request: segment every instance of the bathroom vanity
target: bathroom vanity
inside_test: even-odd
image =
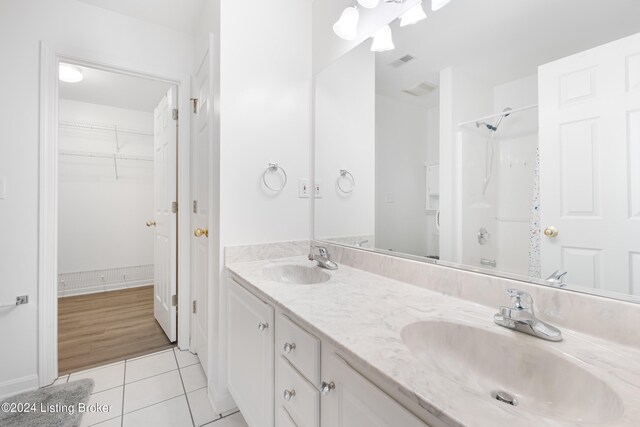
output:
[[[623,345],[563,327],[563,342],[551,342],[500,327],[492,320],[499,307],[492,308],[430,290],[428,285],[418,286],[378,275],[340,263],[337,271],[322,270],[303,256],[227,263],[229,312],[228,363],[229,389],[250,427],[293,426],[432,426],[573,426],[581,424],[612,426],[634,426],[640,419],[640,352],[637,347]],[[444,274],[450,269],[425,265]]]

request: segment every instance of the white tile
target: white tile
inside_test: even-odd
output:
[[[124,414],[128,413],[163,401],[184,394],[184,392],[178,371],[177,370],[155,376],[129,384],[125,384]]]
[[[192,392],[187,395],[192,415],[196,426],[201,426],[205,424],[221,417],[221,416],[214,411],[207,396],[207,388],[203,388]]]
[[[139,359],[131,360],[127,360],[126,365],[126,384],[177,369],[177,363],[173,351],[168,351]]]
[[[178,365],[180,368],[188,366],[199,363],[199,359],[197,355],[194,354],[187,350],[181,351],[176,346],[175,350],[175,354],[177,359]]]
[[[90,426],[114,418],[116,418],[122,414],[122,399],[123,387],[119,387],[92,394],[89,399],[88,405],[106,405],[111,406],[107,412],[87,412],[82,415],[81,426]]]
[[[186,399],[184,395],[180,396],[134,412],[127,414],[123,417],[123,426],[128,427],[192,427],[193,425]]]
[[[235,413],[219,420],[214,421],[213,423],[207,424],[207,426],[214,427],[248,427],[247,423],[242,416],[240,412]]]
[[[70,375],[69,382],[82,379],[94,379],[95,385],[92,393],[100,392],[105,390],[123,385],[124,379],[124,362],[119,362],[119,363],[76,373]]]
[[[92,425],[91,427],[121,427],[122,421],[122,417],[118,417],[107,421]]]
[[[226,417],[239,411],[238,408],[233,408],[233,409],[226,411],[222,412],[221,415],[222,417]]]
[[[206,377],[202,368],[200,364],[197,364],[180,369],[181,374],[185,389],[187,393],[201,388],[206,387],[207,382]]]
[[[152,353],[132,358],[127,359],[127,361],[133,361],[145,358],[156,355],[161,354],[167,352],[173,351],[173,348],[168,348],[170,349],[167,349]]]

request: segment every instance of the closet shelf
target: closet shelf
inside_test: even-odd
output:
[[[144,136],[153,136],[153,130],[144,130],[131,128],[121,127],[117,125],[104,123],[84,121],[79,121],[59,120],[59,126],[63,128],[72,129],[105,132],[113,132],[116,134],[126,134]]]
[[[94,152],[82,151],[63,150],[59,150],[58,154],[61,156],[72,156],[79,157],[100,158],[109,159],[113,161],[114,170],[116,179],[119,179],[118,166],[118,160],[129,160],[150,162],[154,161],[153,157],[149,156],[141,156],[125,155],[117,153]]]

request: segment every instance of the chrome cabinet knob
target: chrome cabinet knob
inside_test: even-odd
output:
[[[289,353],[296,348],[296,344],[294,343],[285,343],[283,347],[284,352],[288,354]]]
[[[551,238],[558,236],[559,232],[555,227],[552,226],[547,228],[544,231],[544,235]]]
[[[156,221],[147,221],[146,224],[147,227],[156,226]]]
[[[292,397],[293,397],[297,394],[296,393],[294,389],[290,390],[285,389],[283,393],[283,397],[286,401],[290,401]]]
[[[259,323],[258,325],[258,329],[259,331],[263,331],[267,329],[268,328],[268,324],[266,323]]]
[[[333,390],[335,389],[335,384],[333,381],[329,382],[327,382],[323,381],[321,384],[321,391],[322,395],[326,396],[327,395]]]

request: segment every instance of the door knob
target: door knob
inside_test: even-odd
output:
[[[296,344],[294,343],[285,343],[283,347],[283,349],[285,353],[289,353],[296,348]]]
[[[154,221],[147,221],[146,224],[147,227],[156,226],[156,222]]]
[[[321,386],[321,391],[322,395],[326,396],[327,395],[333,390],[335,389],[335,384],[333,381],[329,382],[322,381]]]
[[[286,401],[290,401],[292,397],[293,397],[297,394],[296,393],[294,389],[290,390],[285,389],[283,393],[283,397]]]
[[[202,237],[203,235],[207,237],[208,237],[208,228],[203,229],[199,228],[198,228],[194,231],[194,235],[197,237]]]
[[[546,228],[544,231],[545,236],[552,238],[557,236],[559,233],[557,229],[554,227],[553,226]]]

